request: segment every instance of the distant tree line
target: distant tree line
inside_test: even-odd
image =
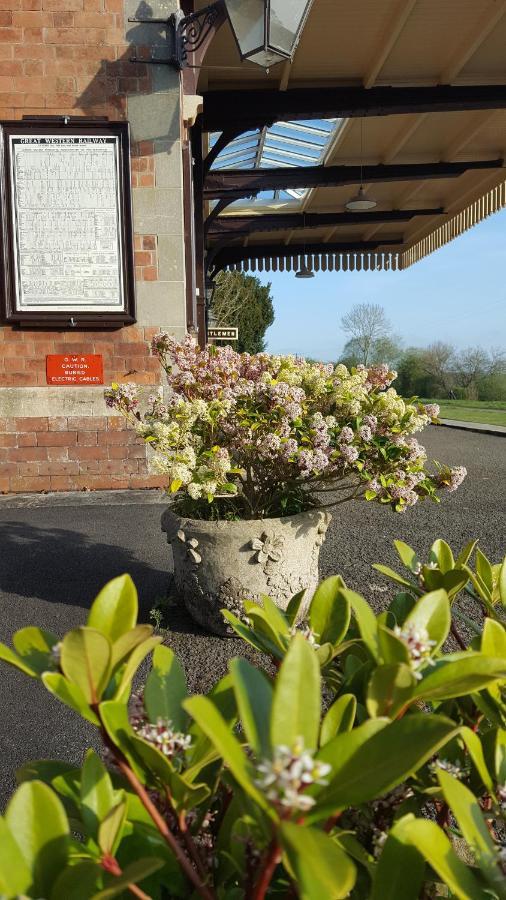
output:
[[[382,307],[376,304],[363,303],[355,306],[341,319],[341,327],[349,337],[339,360],[349,366],[362,364],[367,366],[385,362],[397,370],[396,390],[404,396],[417,395],[423,397],[487,400],[506,400],[506,356],[504,351],[498,348],[469,347],[459,350],[453,344],[437,341],[424,348],[412,347],[404,348],[400,337],[394,333]]]

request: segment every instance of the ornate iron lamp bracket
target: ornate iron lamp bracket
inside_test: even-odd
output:
[[[170,45],[170,54],[168,58],[154,58],[144,59],[136,57],[131,58],[132,62],[147,64],[167,65],[180,70],[188,65],[188,55],[197,52],[203,44],[211,31],[223,15],[224,5],[223,0],[217,1],[185,17],[180,9],[166,19],[158,18],[146,18],[129,17],[128,22],[151,25],[161,25],[166,29],[168,41]]]

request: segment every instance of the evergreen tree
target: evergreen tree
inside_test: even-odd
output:
[[[230,343],[239,352],[257,353],[265,350],[265,335],[267,328],[274,322],[274,313],[270,284],[262,285],[257,277],[249,276],[239,272],[220,272],[217,276],[210,309],[211,315],[218,326],[237,326],[239,331],[239,341]]]

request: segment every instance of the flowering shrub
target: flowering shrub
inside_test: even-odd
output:
[[[267,898],[402,900],[446,896],[467,900],[506,900],[506,862],[506,630],[498,620],[487,618],[471,649],[449,654],[442,649],[450,630],[450,601],[443,588],[419,595],[407,609],[404,599],[394,596],[388,612],[376,617],[364,599],[335,576],[322,582],[311,600],[308,622],[299,622],[300,594],[283,613],[270,601],[245,604],[246,622],[235,620],[237,634],[266,651],[274,664],[267,673],[240,657],[230,661],[229,672],[206,696],[188,696],[183,667],[148,625],[137,625],[137,594],[128,575],[109,582],[93,603],[86,625],[59,637],[36,628],[24,628],[13,636],[14,649],[0,645],[0,659],[41,681],[52,694],[96,727],[104,746],[103,758],[88,750],[82,768],[51,760],[27,763],[17,774],[19,786],[0,821],[0,897],[96,900],[133,895],[143,900],[199,897],[209,900],[259,900]],[[153,664],[142,693],[131,696],[132,681],[141,662],[153,650]],[[506,609],[506,562],[502,563],[497,602]],[[322,677],[327,686],[325,707],[321,695]]]
[[[413,435],[438,416],[436,404],[406,403],[390,385],[397,375],[385,366],[349,370],[343,365],[313,363],[291,356],[238,354],[229,347],[209,347],[202,351],[189,335],[181,344],[163,332],[154,337],[152,347],[167,375],[169,392],[165,400],[162,393],[149,397],[147,412],[141,414],[135,386],[114,384],[106,393],[106,402],[125,416],[155,452],[155,467],[167,476],[168,490],[177,496],[181,513],[196,518],[230,517],[259,518],[291,514],[323,504],[321,492],[339,491],[339,498],[332,497],[332,504],[360,497],[381,502],[401,512],[427,496],[437,500],[437,490],[455,490],[467,473],[463,467],[437,466],[434,472],[426,471],[426,452]]]

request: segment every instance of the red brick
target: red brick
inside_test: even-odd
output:
[[[39,464],[39,474],[44,475],[56,476],[59,475],[75,475],[79,474],[79,466],[76,461],[58,462],[47,462]]]
[[[0,11],[0,26],[4,27],[5,26],[9,26],[13,24],[13,12],[7,11]]]
[[[42,447],[53,446],[58,446],[69,447],[76,444],[77,436],[76,431],[69,431],[65,432],[54,432],[42,433],[38,435],[38,445]]]
[[[0,493],[8,493],[10,489],[10,479],[7,477],[0,477]]]
[[[14,419],[15,430],[19,432],[27,431],[32,432],[42,432],[48,430],[48,419],[45,417],[18,417]]]
[[[36,476],[40,474],[48,474],[40,471],[40,467],[46,465],[45,463],[41,462],[24,462],[19,467],[19,474],[25,477],[32,476]]]
[[[18,447],[33,447],[37,445],[37,438],[35,433],[22,433],[17,436]]]
[[[75,460],[108,459],[107,448],[96,446],[77,446],[69,449],[69,458]]]
[[[78,484],[74,478],[64,475],[52,475],[50,478],[51,490],[58,491],[68,491],[75,490],[79,488]]]
[[[142,459],[146,457],[146,445],[141,445],[139,446],[127,447],[127,457],[130,459]]]
[[[88,416],[90,417],[82,416],[68,416],[68,425],[69,429],[74,429],[77,431],[101,431],[106,429],[107,425],[107,420],[105,416],[97,417],[99,416]]]
[[[17,475],[19,470],[19,465],[16,463],[3,463],[1,469],[2,475],[6,476],[10,476]]]
[[[21,43],[22,39],[22,29],[18,28],[0,27],[0,42],[17,43]]]
[[[153,266],[143,268],[143,281],[156,281],[158,278],[158,271],[157,267]]]
[[[96,474],[100,473],[103,462],[103,459],[97,460],[83,460],[78,460],[80,473],[87,473]]]
[[[122,446],[109,446],[108,453],[109,459],[114,459],[118,460],[127,458],[128,454],[128,447]]]
[[[123,431],[118,431],[118,432],[110,430],[106,432],[100,432],[98,435],[98,441],[99,445],[128,445],[133,443],[137,440],[137,436],[133,430]]]
[[[12,491],[17,492],[31,492],[50,491],[50,478],[46,476],[30,477],[17,476],[12,478],[10,485]]]
[[[20,462],[25,461],[29,462],[34,461],[42,461],[47,459],[47,452],[45,447],[23,447],[16,449],[11,449],[9,452],[9,459],[13,462],[19,461]]]
[[[48,460],[56,462],[64,462],[68,460],[68,452],[67,448],[59,447],[47,447],[47,456]]]
[[[156,250],[156,235],[144,235],[142,239],[143,243],[143,249],[148,250]]]
[[[25,360],[16,355],[15,357],[7,357],[4,361],[4,366],[5,372],[9,373],[22,372],[25,367]]]
[[[0,447],[17,447],[17,436],[13,433],[7,433],[1,434],[0,432]]]
[[[48,428],[50,432],[57,431],[65,431],[69,430],[68,422],[67,421],[67,417],[63,416],[56,417],[48,417]]]
[[[130,479],[130,488],[134,489],[139,488],[164,488],[167,484],[167,479],[160,476],[132,476]]]
[[[108,416],[107,421],[108,431],[124,431],[128,429],[128,426],[125,419],[121,416]]]
[[[97,432],[78,432],[77,439],[77,446],[84,446],[88,447],[97,445]]]

